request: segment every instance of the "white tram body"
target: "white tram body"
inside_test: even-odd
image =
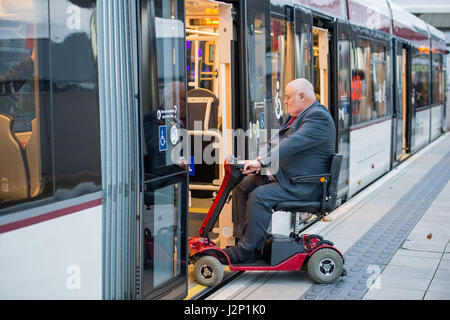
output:
[[[281,102],[286,84],[297,77],[307,77],[314,85],[318,100],[328,107],[337,127],[336,151],[345,156],[337,193],[344,202],[441,135],[445,127],[445,38],[443,33],[389,1],[349,0],[316,1],[308,0],[247,0],[243,1],[183,0],[52,0],[0,1],[0,299],[178,299],[186,297],[188,280],[187,239],[196,232],[207,210],[200,204],[209,203],[212,192],[217,192],[223,175],[223,163],[197,162],[197,153],[178,158],[179,142],[190,139],[211,142],[221,162],[227,154],[239,152],[229,131],[240,129],[248,133],[244,150],[257,148],[267,137],[262,129],[277,129],[287,111]],[[231,204],[227,204],[214,232],[221,247],[233,243]],[[271,229],[276,232],[289,232],[291,220],[283,213],[275,212]],[[212,150],[202,145],[200,155]],[[201,126],[194,128],[194,121],[201,121]]]

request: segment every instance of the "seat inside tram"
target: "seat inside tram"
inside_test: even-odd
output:
[[[217,191],[222,181],[223,173],[223,161],[225,157],[224,124],[223,114],[231,114],[231,95],[229,82],[230,76],[230,61],[231,51],[229,39],[225,41],[227,28],[231,23],[231,16],[230,5],[207,0],[187,0],[185,4],[186,16],[186,59],[188,124],[188,130],[190,138],[189,201],[189,236],[196,235]],[[209,155],[214,161],[206,159]],[[198,145],[201,140],[201,151]],[[231,32],[231,26],[227,29]]]
[[[4,59],[0,68],[0,74],[18,74],[22,79],[11,81],[3,81],[0,85],[0,148],[2,155],[0,162],[0,204],[7,205],[37,197],[43,192],[44,184],[42,174],[40,121],[39,116],[40,100],[35,98],[39,94],[38,79],[38,68],[30,57],[36,49],[37,44],[23,41],[23,47],[15,50],[20,51],[22,55],[8,54],[14,51],[10,48],[12,44],[2,38],[0,42],[2,49],[0,53]],[[25,70],[21,74],[20,70]]]

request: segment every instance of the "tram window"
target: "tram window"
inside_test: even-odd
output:
[[[274,98],[274,111],[276,119],[273,124],[273,128],[278,128],[281,126],[282,116],[288,113],[283,101],[284,97],[285,87],[289,82],[295,78],[295,69],[292,62],[294,59],[293,55],[294,53],[294,40],[293,36],[294,32],[294,28],[293,23],[283,20],[272,18],[271,21],[271,29],[272,69],[272,95]]]
[[[253,26],[251,30],[252,33],[248,40],[249,52],[252,56],[247,57],[249,66],[250,92],[250,98],[252,102],[262,102],[265,100],[266,76],[266,46],[265,23],[265,18],[263,13],[257,13],[251,23]]]
[[[439,101],[443,103],[445,103],[446,84],[445,83],[445,69],[443,61],[444,61],[444,57],[443,55],[439,55],[441,56],[439,72],[440,76],[439,77]]]
[[[387,85],[386,64],[386,50],[384,46],[376,44],[372,44],[371,52],[372,82],[374,101],[372,113],[372,118],[375,119],[382,116],[386,115],[387,90],[386,85]]]
[[[420,50],[413,47],[412,51],[411,74],[412,98],[412,103],[416,108],[429,105],[429,87],[430,81],[429,77],[430,67],[429,54],[423,49]]]
[[[371,69],[370,58],[371,47],[369,41],[360,39],[358,39],[355,49],[355,56],[352,68],[352,101],[353,123],[356,124],[372,119],[372,82],[370,78]]]
[[[184,34],[185,36],[184,13],[181,1],[156,1],[155,7],[156,61],[158,93],[157,97],[152,96],[150,104],[143,105],[143,124],[145,145],[144,164],[145,179],[149,179],[155,176],[162,176],[171,173],[175,170],[184,171],[182,164],[181,154],[182,150],[180,141],[182,129],[186,129],[186,98],[184,53],[185,49]]]
[[[436,104],[442,102],[443,93],[442,88],[443,90],[443,75],[442,66],[443,68],[442,59],[442,55],[433,53],[432,58],[432,104]]]
[[[247,158],[256,158],[260,144],[264,144],[267,138],[267,130],[277,126],[278,119],[276,118],[272,95],[271,84],[271,51],[270,38],[268,32],[270,32],[270,20],[267,16],[265,11],[262,11],[261,7],[256,7],[256,0],[255,3],[255,8],[247,12],[247,42],[246,40],[247,52],[246,63],[248,70],[247,76],[249,89],[247,115],[248,123],[248,127],[258,134],[250,136],[248,144],[249,148]]]
[[[0,210],[19,204],[43,198],[61,200],[100,190],[101,186],[101,172],[98,97],[98,87],[95,42],[95,15],[96,1],[82,1],[72,0],[64,2],[57,1],[31,0],[24,3],[16,1],[0,1],[0,184]]]
[[[309,54],[311,47],[311,33],[309,30],[309,24],[302,24],[302,30],[301,34],[295,33],[295,58],[296,74],[296,78],[305,78],[311,80],[311,54]]]
[[[349,83],[350,75],[350,41],[345,38],[345,34],[339,34],[338,47],[339,56],[338,65],[338,91],[339,113],[339,120],[343,120],[345,123],[344,127],[348,126],[350,101],[350,81]]]

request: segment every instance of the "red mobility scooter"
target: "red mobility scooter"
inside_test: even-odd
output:
[[[220,283],[223,277],[223,265],[229,265],[230,271],[297,271],[305,268],[313,280],[318,283],[331,283],[347,273],[344,268],[344,259],[341,253],[334,247],[332,242],[324,239],[321,235],[310,234],[270,235],[266,241],[261,256],[251,263],[231,264],[228,255],[209,239],[209,234],[218,218],[220,213],[232,190],[245,176],[241,172],[243,161],[236,160],[233,156],[229,156],[224,165],[225,169],[225,176],[218,192],[199,231],[199,235],[190,239],[188,244],[190,252],[189,260],[194,266],[194,276],[198,283],[207,286],[214,286]],[[332,157],[330,173],[320,175],[292,177],[290,182],[295,183],[300,182],[304,183],[321,181],[323,188],[323,194],[322,201],[297,201],[281,202],[273,209],[277,211],[300,212],[307,212],[322,216],[334,209],[337,195],[336,191],[338,178],[342,162],[342,155],[336,154]]]

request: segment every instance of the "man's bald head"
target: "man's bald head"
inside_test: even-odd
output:
[[[301,78],[300,78],[290,81],[287,86],[292,86],[295,92],[298,93],[303,92],[307,97],[316,99],[315,98],[315,94],[313,86],[307,79]]]
[[[288,112],[291,116],[296,117],[302,111],[306,108],[311,105],[316,101],[314,89],[312,84],[306,79],[302,78],[298,78],[288,83],[286,87],[285,94],[285,98],[284,103],[287,104]]]

